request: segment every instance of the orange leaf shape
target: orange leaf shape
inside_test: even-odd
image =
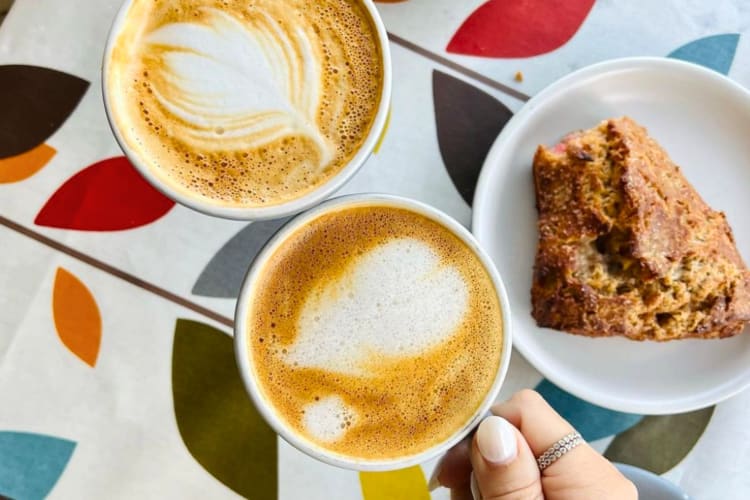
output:
[[[96,364],[101,340],[102,324],[99,309],[93,296],[89,290],[79,279],[63,268],[58,268],[56,273],[53,294],[53,315],[56,329],[62,343],[71,351],[83,361],[92,367]]]
[[[0,158],[0,183],[11,183],[20,181],[32,176],[47,164],[56,153],[55,149],[44,143],[28,151],[12,157],[6,158]]]

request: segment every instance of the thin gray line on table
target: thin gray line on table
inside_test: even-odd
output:
[[[1,216],[0,217],[0,224],[18,233],[80,261],[136,286],[224,325],[230,327],[234,325],[233,320],[160,287],[114,267],[104,262],[65,245]]]
[[[416,44],[389,32],[388,35],[390,41],[404,48],[451,69],[466,76],[524,102],[529,100],[530,96],[479,73],[463,66],[453,61],[428,50]]]

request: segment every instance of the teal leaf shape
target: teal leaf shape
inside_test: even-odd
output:
[[[643,417],[639,415],[619,412],[603,408],[584,401],[561,389],[545,379],[535,388],[549,404],[578,430],[587,441],[592,441],[620,433],[636,425]]]
[[[490,148],[501,131],[513,115],[512,111],[496,98],[472,85],[440,71],[433,71],[433,95],[435,116],[439,148],[446,169],[454,185],[464,200],[471,206],[479,174]]]
[[[52,436],[24,432],[0,431],[0,495],[18,499],[42,499],[48,495],[62,474],[67,465],[76,446],[76,442]]]
[[[690,42],[678,48],[670,53],[668,57],[695,63],[707,67],[725,75],[729,73],[732,63],[734,59],[740,35],[735,33],[722,34],[705,37]]]
[[[236,366],[231,337],[212,326],[186,319],[178,319],[175,328],[172,363],[172,382],[174,411],[180,435],[190,453],[210,474],[237,493],[247,498],[276,499],[278,490],[277,457],[277,437],[260,415],[249,399]]]
[[[273,234],[287,222],[290,218],[255,222],[248,225],[227,242],[214,256],[201,273],[192,290],[193,294],[203,296],[222,298],[237,298],[246,272],[253,260]]]
[[[635,426],[617,436],[609,445],[604,454],[611,461],[629,464],[648,470],[657,474],[663,474],[675,467],[692,449],[705,430],[713,414],[714,406],[683,414],[660,416],[646,416]]]

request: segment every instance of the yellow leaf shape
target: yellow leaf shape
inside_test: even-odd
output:
[[[93,296],[87,287],[76,277],[68,271],[62,268],[58,268],[56,273],[53,292],[53,314],[55,325],[59,338],[66,347],[84,362],[93,367],[96,363],[100,346],[102,330],[102,323],[99,309]]]
[[[424,474],[420,466],[413,466],[405,469],[385,472],[361,472],[359,476],[364,500],[431,500]]]
[[[0,159],[0,183],[11,183],[20,181],[32,176],[47,164],[56,153],[55,149],[44,143],[43,143],[30,150],[15,156]]]
[[[386,135],[390,124],[392,108],[389,108],[388,115],[387,113],[386,121],[380,136],[373,150],[374,153],[377,154],[381,147]]]

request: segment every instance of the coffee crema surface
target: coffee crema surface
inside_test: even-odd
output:
[[[501,306],[491,277],[476,254],[444,225],[415,212],[394,206],[352,205],[319,216],[288,235],[261,268],[247,307],[248,345],[254,373],[262,395],[288,427],[303,438],[337,454],[362,460],[384,460],[416,455],[444,441],[468,424],[494,383],[501,359],[503,330]]]
[[[215,205],[246,208],[276,205],[303,196],[340,172],[359,150],[368,135],[379,108],[383,82],[383,61],[374,22],[363,4],[355,0],[134,0],[117,35],[110,55],[106,82],[111,115],[126,144],[151,171],[176,189]]]

